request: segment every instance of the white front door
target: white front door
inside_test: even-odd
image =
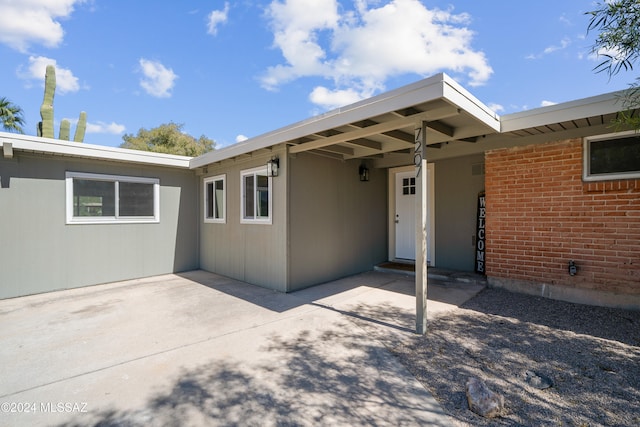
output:
[[[415,260],[416,227],[415,214],[416,209],[415,205],[416,201],[415,190],[415,170],[395,173],[395,258],[401,260]],[[429,265],[432,265],[434,247],[432,238],[433,234],[433,214],[434,210],[433,201],[433,166],[431,163],[427,169],[427,186],[428,190],[427,213],[427,261]]]
[[[395,221],[396,227],[395,238],[396,258],[400,259],[415,260],[415,231],[416,227],[415,220],[415,171],[396,173],[395,195],[396,193],[395,212]]]

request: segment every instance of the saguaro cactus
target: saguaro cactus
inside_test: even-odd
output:
[[[54,138],[53,119],[53,103],[56,84],[55,67],[47,64],[45,76],[45,85],[44,98],[40,110],[42,121],[38,123],[38,127],[37,132],[38,136],[49,138]],[[82,111],[80,114],[74,137],[74,142],[83,142],[86,129],[86,112]],[[63,119],[60,125],[59,139],[68,141],[70,137],[70,124],[69,120]]]
[[[42,120],[38,125],[38,136],[50,138],[54,138],[53,121],[53,103],[56,84],[55,67],[51,65],[46,66],[45,81],[45,85],[44,98],[40,110]]]
[[[74,141],[77,142],[83,142],[84,137],[86,129],[86,116],[87,118],[86,112],[82,111],[80,114],[75,133],[74,137]]]
[[[64,118],[61,122],[60,126],[59,139],[68,141],[69,140],[70,132],[70,124],[69,120],[65,119]]]

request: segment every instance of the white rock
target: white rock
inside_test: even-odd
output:
[[[490,390],[484,382],[477,378],[472,377],[467,380],[466,387],[466,393],[468,404],[470,409],[477,414],[487,418],[491,418],[499,416],[503,413],[504,407],[504,397]]]

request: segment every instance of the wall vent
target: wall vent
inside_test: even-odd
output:
[[[484,175],[485,173],[485,164],[483,163],[474,163],[476,164],[472,164],[472,175],[476,176],[479,175]]]

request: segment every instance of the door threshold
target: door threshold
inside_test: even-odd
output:
[[[396,260],[385,262],[376,266],[375,269],[377,271],[389,271],[394,272],[396,271],[407,272],[415,274],[415,262],[408,260]]]

